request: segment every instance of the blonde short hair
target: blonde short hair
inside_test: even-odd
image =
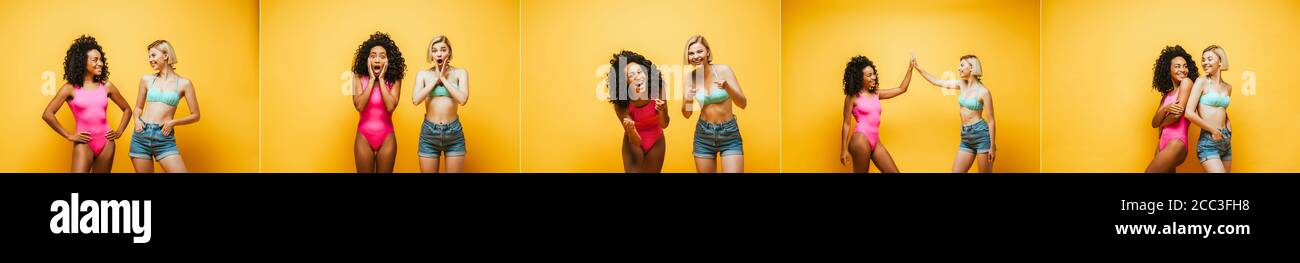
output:
[[[431,62],[434,60],[432,56],[432,50],[434,45],[441,42],[446,44],[448,48],[448,53],[447,62],[449,63],[454,55],[451,44],[448,38],[444,35],[437,35],[432,38],[429,44],[426,49],[426,55],[427,57],[426,62]]]
[[[707,41],[703,36],[699,35],[694,35],[689,37],[685,47],[684,54],[683,56],[685,64],[690,64],[689,59],[689,51],[691,46],[697,43],[701,44],[708,51],[708,55],[706,63],[711,63],[713,55],[710,46]]]
[[[977,56],[968,54],[961,57],[959,61],[964,61],[972,65],[972,70],[971,74],[975,76],[977,79],[982,77],[982,67],[980,61]]]
[[[148,45],[147,50],[157,49],[167,56],[167,65],[174,65],[178,63],[178,59],[175,50],[169,42],[165,40],[157,40]]]
[[[1214,52],[1218,56],[1220,64],[1220,71],[1229,71],[1229,66],[1228,57],[1226,56],[1226,52],[1222,47],[1215,45],[1210,45],[1202,52]]]

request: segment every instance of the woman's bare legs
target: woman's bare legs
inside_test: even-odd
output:
[[[706,158],[694,157],[695,161],[697,173],[716,173],[716,159],[710,158]]]
[[[357,132],[354,145],[355,164],[358,173],[371,173],[375,172],[375,152],[371,150],[371,148],[368,142],[360,132]]]
[[[74,143],[73,146],[72,153],[71,172],[76,173],[87,173],[91,171],[91,164],[94,158],[92,151],[88,144],[82,143]]]
[[[968,172],[977,154],[971,152],[961,151],[959,150],[954,161],[952,168],[952,173],[964,173]]]
[[[976,154],[976,161],[979,165],[977,170],[981,173],[991,173],[992,171],[993,161],[988,158],[988,153]]]
[[[744,173],[744,162],[743,155],[728,155],[721,157],[722,161],[722,173]]]
[[[1174,172],[1177,166],[1181,165],[1186,158],[1187,152],[1185,145],[1182,140],[1172,140],[1167,144],[1163,150],[1158,150],[1155,156],[1149,164],[1145,171],[1147,173],[1163,173]]]
[[[644,155],[638,146],[633,145],[629,137],[625,135],[623,138],[621,150],[624,169],[625,173],[636,173],[640,172],[641,162]]]
[[[395,133],[390,133],[382,144],[377,153],[377,163],[376,170],[380,173],[393,173],[397,149]]]
[[[872,162],[874,162],[882,173],[898,173],[899,171],[891,156],[883,144],[883,142],[878,142],[876,147],[873,152],[872,157]]]
[[[99,155],[94,157],[91,166],[91,172],[96,173],[107,173],[111,172],[112,167],[114,159],[115,151],[115,143],[111,141],[105,144],[104,147]]]
[[[136,173],[154,173],[154,168],[152,159],[131,158],[132,164],[134,168]]]
[[[645,153],[644,158],[641,159],[640,171],[648,173],[660,173],[662,170],[665,154],[666,143],[664,139],[660,139]]]
[[[1205,169],[1205,172],[1210,173],[1226,173],[1225,163],[1219,159],[1208,159],[1208,160],[1201,162]]]
[[[175,154],[164,158],[158,161],[166,173],[187,173],[188,171],[182,158],[180,154]]]
[[[418,157],[418,161],[420,166],[421,173],[439,173],[439,159],[430,157]]]
[[[851,156],[853,167],[855,173],[865,173],[869,172],[871,154],[869,154],[870,148],[864,136],[859,133],[853,133],[850,138],[848,149]]]
[[[451,156],[445,157],[446,165],[447,167],[446,172],[451,173],[459,173],[463,172],[465,158],[467,157],[463,155],[461,156]]]

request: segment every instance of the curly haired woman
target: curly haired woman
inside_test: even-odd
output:
[[[1187,105],[1193,82],[1198,78],[1197,70],[1193,63],[1192,57],[1181,46],[1165,47],[1161,52],[1153,67],[1153,76],[1152,85],[1162,96],[1152,120],[1152,128],[1159,128],[1160,134],[1156,153],[1146,169],[1147,173],[1160,172],[1174,172],[1175,168],[1183,162],[1188,152],[1187,143],[1189,121],[1184,116],[1184,110]]]
[[[355,143],[355,159],[357,171],[365,173],[392,173],[397,149],[391,114],[397,108],[405,66],[405,62],[394,41],[385,33],[375,32],[357,48],[352,68],[354,79],[353,85],[354,89],[353,103],[360,116]]]
[[[611,68],[608,83],[611,103],[624,131],[622,142],[622,152],[624,171],[630,173],[656,173],[661,172],[664,161],[666,147],[663,129],[669,126],[669,116],[665,100],[667,93],[662,76],[651,61],[639,54],[629,51],[622,51],[613,55],[610,61]]]
[[[87,172],[106,173],[111,171],[115,150],[115,140],[120,138],[131,118],[122,118],[116,129],[110,129],[107,120],[107,107],[109,99],[118,106],[125,116],[132,116],[132,109],[113,83],[108,80],[109,73],[105,55],[102,48],[94,37],[84,35],[74,41],[67,51],[64,61],[64,77],[65,83],[45,108],[42,118],[55,132],[73,143],[71,171],[81,173]],[[68,131],[56,119],[55,114],[66,101],[77,123],[75,131]]]

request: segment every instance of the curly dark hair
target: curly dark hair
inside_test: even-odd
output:
[[[64,80],[75,86],[80,86],[84,81],[87,64],[88,52],[92,50],[97,50],[101,56],[100,58],[103,64],[102,69],[102,74],[93,77],[94,82],[102,83],[106,81],[109,75],[109,69],[105,53],[94,37],[86,35],[82,35],[74,41],[67,51],[64,61]]]
[[[609,62],[611,67],[607,82],[609,89],[609,98],[610,102],[619,107],[627,107],[630,103],[632,97],[630,93],[632,89],[629,82],[621,87],[618,84],[620,79],[625,79],[626,73],[624,67],[619,65],[620,58],[625,58],[625,65],[638,64],[645,68],[650,91],[659,90],[658,97],[651,94],[651,98],[663,99],[667,99],[667,90],[661,73],[652,62],[642,55],[631,51],[623,50],[613,55]]]
[[[1166,46],[1161,52],[1159,57],[1154,64],[1153,69],[1153,74],[1152,87],[1162,94],[1167,94],[1175,89],[1172,79],[1172,75],[1170,69],[1172,63],[1172,59],[1176,57],[1182,57],[1188,64],[1188,78],[1194,82],[1199,76],[1195,62],[1190,54],[1185,51],[1179,44],[1174,46]]]
[[[352,67],[353,73],[359,76],[369,76],[369,69],[367,63],[370,49],[376,46],[380,46],[384,48],[388,55],[388,69],[386,73],[382,78],[387,82],[397,82],[403,79],[405,71],[405,61],[395,42],[390,38],[388,34],[377,31],[373,34],[364,42],[357,49]]]
[[[862,71],[868,67],[878,70],[873,61],[862,55],[859,55],[852,58],[846,65],[843,82],[844,93],[848,96],[853,96],[860,92],[864,84]],[[871,93],[875,93],[878,87],[869,87],[867,91]]]

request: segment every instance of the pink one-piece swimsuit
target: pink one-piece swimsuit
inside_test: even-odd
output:
[[[628,113],[635,123],[635,127],[641,138],[641,146],[643,151],[647,151],[655,145],[655,143],[663,137],[663,130],[659,125],[659,113],[656,108],[654,101],[638,107],[629,102]]]
[[[1161,127],[1160,129],[1161,133],[1159,139],[1159,150],[1163,150],[1168,143],[1174,140],[1178,140],[1183,142],[1185,148],[1188,147],[1187,143],[1187,137],[1189,122],[1184,116],[1178,116],[1179,120],[1175,123]],[[1161,103],[1162,107],[1177,103],[1179,92],[1176,88],[1175,90],[1164,97]]]
[[[879,140],[879,127],[882,108],[877,94],[859,94],[854,102],[852,113],[857,122],[855,129],[855,133],[862,133],[867,140],[871,150],[874,150]]]
[[[72,111],[76,124],[76,130],[78,133],[83,132],[88,132],[90,137],[88,144],[93,151],[95,156],[98,156],[104,148],[107,142],[106,133],[109,129],[106,116],[106,110],[108,103],[107,94],[103,83],[100,83],[97,89],[90,89],[78,86],[74,88],[72,99],[67,102]]]
[[[391,113],[387,108],[385,104],[379,87],[372,87],[370,97],[366,105],[360,113],[360,119],[357,130],[366,139],[373,151],[378,151],[382,144],[394,130]],[[370,83],[368,76],[362,76],[362,84]],[[387,86],[393,86],[390,81]]]

